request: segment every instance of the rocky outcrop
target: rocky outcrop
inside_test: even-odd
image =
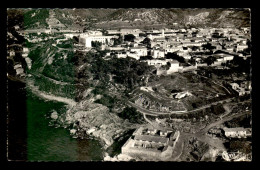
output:
[[[54,110],[51,114],[51,118],[55,120],[58,118],[58,113],[55,111]]]
[[[107,154],[105,154],[104,161],[126,161],[137,160],[128,155],[122,154],[116,155],[118,156],[111,157]]]
[[[74,137],[81,137],[92,136],[101,139],[102,143],[104,143],[104,148],[106,149],[114,143],[114,140],[124,134],[124,132],[134,126],[130,123],[120,118],[114,113],[110,113],[107,107],[100,104],[94,103],[89,102],[89,100],[85,100],[78,103],[74,106],[68,108],[66,112],[59,115],[57,119],[57,115],[55,112],[51,113],[51,116],[56,123],[60,124],[64,127],[71,127],[70,132]]]
[[[208,161],[215,162],[216,159],[220,151],[220,150],[216,148],[210,147],[206,153],[202,156],[201,161]]]

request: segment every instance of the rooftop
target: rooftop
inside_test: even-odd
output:
[[[227,132],[242,131],[246,131],[246,129],[241,127],[237,127],[239,128],[223,128],[224,131]]]
[[[136,135],[134,139],[137,140],[139,140],[146,141],[160,143],[158,142],[162,143],[165,143],[170,139],[163,137],[156,136],[144,135]]]

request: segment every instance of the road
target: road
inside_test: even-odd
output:
[[[212,123],[204,128],[200,131],[199,130],[198,134],[203,134],[207,133],[209,129],[218,125],[222,124],[227,121],[229,121],[235,118],[239,117],[248,113],[250,111],[245,111],[247,112],[243,112],[238,114],[234,114],[230,116],[224,118],[213,123]]]
[[[222,124],[227,121],[229,121],[233,119],[244,115],[250,112],[251,111],[247,111],[238,114],[234,114],[230,116],[229,116],[210,124],[198,132],[194,134],[190,133],[181,132],[180,141],[177,142],[178,147],[182,147],[182,149],[176,149],[176,150],[173,154],[174,161],[175,160],[177,160],[181,155],[183,151],[183,147],[185,146],[181,145],[181,144],[188,141],[190,137],[194,137],[198,140],[202,142],[204,142],[212,146],[221,150],[226,150],[225,146],[223,145],[223,141],[217,138],[213,138],[209,136],[208,136],[204,133],[207,133],[209,129],[218,125]],[[243,103],[242,101],[241,103]],[[229,110],[228,112],[230,112]]]
[[[235,114],[225,117],[222,119],[208,125],[204,128],[199,131],[200,132],[195,133],[191,133],[181,132],[180,138],[179,139],[176,144],[175,148],[172,154],[172,161],[175,161],[179,159],[179,158],[183,153],[184,148],[186,143],[187,143],[190,138],[190,137],[194,137],[198,140],[205,143],[209,144],[209,145],[224,151],[226,150],[225,146],[223,145],[223,141],[217,138],[213,138],[209,136],[206,135],[206,134],[210,128],[211,130],[211,128],[224,123],[224,122],[229,121],[233,119],[244,115],[250,112],[251,111],[248,111],[236,114]],[[145,120],[154,127],[158,129],[158,125],[157,125],[148,119],[146,117],[145,113],[143,113]],[[232,110],[229,109],[231,108],[225,107],[226,113],[230,113]],[[245,102],[240,102],[243,103]]]
[[[165,112],[161,112],[148,110],[144,108],[143,108],[136,104],[129,101],[128,100],[127,105],[135,108],[139,111],[148,115],[154,116],[163,115],[179,114],[183,114],[190,113],[198,111],[211,107],[213,105],[214,105],[225,102],[230,102],[234,97],[233,98],[229,98],[224,100],[219,101],[203,106],[193,110],[187,111],[188,110],[178,111],[173,111],[169,113]]]

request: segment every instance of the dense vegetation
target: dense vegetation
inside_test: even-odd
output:
[[[207,63],[208,66],[211,65],[217,60],[216,57],[212,56],[207,57],[204,61]]]
[[[38,10],[33,9],[31,10],[30,10],[24,13],[24,24],[25,28],[30,28],[36,26],[35,24],[38,23],[37,25],[47,28],[48,26],[47,21],[46,23],[46,18],[50,17],[49,16],[49,10],[47,9],[36,9]]]
[[[118,38],[112,38],[113,42],[114,40],[114,45],[118,45],[122,44],[123,40],[123,36],[122,38],[121,33]]]
[[[143,119],[143,118],[142,114],[135,109],[136,108],[130,107],[126,107],[123,111],[118,114],[118,116],[124,119],[128,119],[130,121],[128,122],[135,123],[141,123]]]
[[[124,41],[128,41],[133,42],[135,38],[136,37],[132,34],[128,34],[124,36]]]
[[[142,84],[142,77],[150,71],[152,67],[148,66],[147,63],[137,61],[137,60],[128,57],[126,58],[117,58],[113,57],[109,60],[104,60],[101,56],[97,56],[91,61],[92,66],[90,69],[93,74],[94,78],[104,82],[106,84],[109,80],[109,75],[113,75],[113,79],[115,83],[119,83],[131,89],[135,87],[137,85]]]
[[[211,112],[216,115],[219,115],[224,113],[225,111],[225,110],[222,105],[223,104],[218,104],[216,105],[212,105],[211,108]]]
[[[251,128],[250,122],[251,120],[251,114],[250,116],[244,115],[246,116],[242,116],[234,119],[230,121],[224,123],[226,127],[227,126],[229,128],[243,127],[247,128]]]
[[[32,68],[29,72],[39,72],[46,76],[56,80],[59,81],[69,82],[73,82],[75,77],[74,72],[75,67],[72,61],[74,56],[74,52],[72,51],[71,51],[73,46],[72,41],[65,41],[65,42],[58,45],[61,48],[68,49],[66,50],[60,50],[56,47],[51,46],[56,41],[50,40],[47,42],[42,46],[38,46],[28,54],[28,57],[32,59],[32,64],[33,62]]]
[[[71,85],[69,84],[65,85],[57,84],[52,81],[50,81],[47,77],[41,76],[34,76],[34,80],[35,86],[38,86],[40,91],[42,91],[53,94],[58,96],[67,97],[73,99],[77,98],[76,97],[76,91],[77,87],[75,85]]]

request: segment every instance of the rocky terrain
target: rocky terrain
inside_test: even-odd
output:
[[[72,136],[83,138],[88,136],[92,136],[101,139],[104,144],[105,149],[112,145],[114,142],[114,140],[122,136],[127,130],[135,128],[138,126],[120,118],[115,114],[109,112],[109,109],[105,106],[96,103],[92,103],[87,100],[78,103],[74,106],[68,106],[68,111],[61,113],[57,113],[57,111],[53,111],[50,115],[52,119],[52,123],[69,129]]]
[[[36,95],[46,100],[49,100],[61,102],[67,104],[66,107],[60,110],[54,110],[46,115],[50,118],[50,125],[58,127],[63,127],[69,130],[71,135],[75,138],[85,138],[94,137],[101,140],[104,145],[105,150],[112,145],[116,141],[121,138],[129,130],[134,129],[140,126],[140,124],[131,123],[126,119],[122,119],[115,113],[110,112],[108,107],[97,103],[94,103],[95,97],[91,99],[81,100],[80,102],[76,102],[72,99],[67,98],[40,91],[38,87],[34,85],[32,81],[28,79],[27,82],[27,89],[34,93]]]

